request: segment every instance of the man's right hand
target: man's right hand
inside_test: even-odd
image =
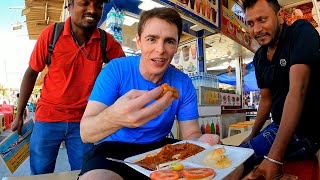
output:
[[[112,120],[113,124],[117,124],[120,127],[124,127],[133,128],[140,127],[161,114],[167,107],[171,105],[174,99],[172,92],[169,91],[162,96],[162,97],[151,104],[147,106],[147,104],[158,97],[163,91],[162,87],[158,87],[150,91],[132,90],[127,93],[118,99],[113,105],[109,107],[106,111],[112,111],[111,115],[108,115],[108,120]],[[117,121],[113,121],[115,119]]]
[[[13,131],[17,131],[20,136],[22,133],[21,131],[23,126],[23,118],[21,117],[16,116],[16,117],[13,122],[11,126],[11,130]]]
[[[102,103],[95,101],[89,101],[80,124],[81,135],[82,141],[86,142],[95,143],[100,141],[111,134],[124,127],[133,128],[139,127],[147,123],[158,116],[167,108],[171,105],[174,100],[173,93],[169,91],[163,95],[160,99],[156,100],[163,90],[160,86],[149,91],[137,90],[131,90],[127,93],[116,100],[116,102],[109,107]]]

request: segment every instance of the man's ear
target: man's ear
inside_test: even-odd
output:
[[[281,8],[278,13],[278,19],[281,25],[284,24],[285,20],[285,14],[283,10]]]
[[[137,49],[141,49],[141,40],[139,35],[137,33],[136,38],[136,43]]]

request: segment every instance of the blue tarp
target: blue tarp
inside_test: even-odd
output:
[[[253,61],[246,66],[247,73],[248,74],[244,75],[244,91],[246,92],[255,91],[259,91],[259,89],[257,85],[255,74],[255,70],[253,65]],[[236,84],[236,74],[234,69],[232,72],[232,76],[230,76],[229,77],[228,72],[224,73],[218,75],[219,83],[223,83],[235,86]]]

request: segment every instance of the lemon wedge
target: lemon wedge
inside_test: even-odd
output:
[[[185,169],[184,168],[183,164],[179,163],[176,164],[171,167],[173,169],[171,170],[178,171]]]

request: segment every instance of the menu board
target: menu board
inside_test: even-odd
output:
[[[220,94],[220,98],[221,106],[241,106],[241,104],[240,95],[236,94],[224,93],[218,93]]]
[[[191,12],[191,17],[201,21],[204,20],[209,23],[214,25],[215,27],[219,27],[218,5],[218,1],[220,0],[167,0],[182,8],[187,11]]]
[[[197,72],[197,68],[196,51],[196,41],[179,46],[177,53],[175,54],[173,59],[171,63],[173,65],[178,69],[184,72],[185,73]]]

